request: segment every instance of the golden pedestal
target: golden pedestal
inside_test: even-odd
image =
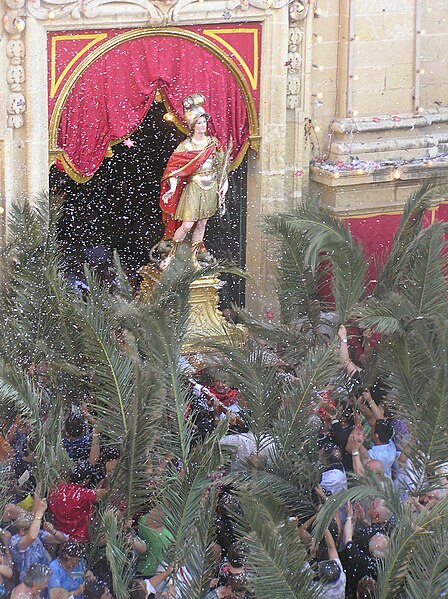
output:
[[[241,344],[246,339],[247,333],[245,328],[241,325],[235,325],[227,321],[218,309],[219,300],[218,291],[224,284],[217,276],[204,276],[194,281],[190,286],[189,306],[190,310],[186,339],[184,346],[185,351],[201,350],[201,341],[211,341],[224,343],[229,342]],[[140,287],[139,298],[144,301],[148,301],[162,274],[157,268],[151,265],[145,265],[138,271],[143,280]]]

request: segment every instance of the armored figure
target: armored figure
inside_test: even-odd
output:
[[[192,247],[193,263],[197,266],[197,253],[203,250],[203,240],[208,219],[217,212],[219,196],[224,196],[228,188],[227,177],[222,178],[223,164],[223,154],[218,140],[208,134],[207,127],[209,116],[203,107],[205,99],[202,94],[196,93],[187,97],[183,102],[185,120],[190,130],[190,136],[179,145],[170,157],[162,179],[160,205],[166,227],[164,239],[170,239],[172,244],[168,258],[164,262],[164,268],[169,263],[178,246],[191,230],[192,236]]]

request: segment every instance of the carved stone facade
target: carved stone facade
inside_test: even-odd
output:
[[[289,6],[289,22],[290,24],[288,34],[288,53],[287,66],[288,70],[287,89],[287,109],[294,109],[299,108],[302,104],[300,96],[301,90],[301,71],[303,64],[304,25],[309,9],[309,4],[298,0],[294,0]]]
[[[24,115],[26,108],[26,101],[24,92],[25,76],[25,69],[24,65],[25,57],[25,45],[23,39],[23,34],[26,27],[25,14],[25,0],[5,0],[7,11],[3,16],[3,26],[7,35],[6,52],[8,63],[6,74],[6,79],[9,89],[6,105],[7,115],[7,127],[18,129],[24,125]]]

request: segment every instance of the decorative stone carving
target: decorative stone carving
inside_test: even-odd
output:
[[[9,65],[7,72],[7,81],[11,88],[14,85],[19,84],[23,84],[25,81],[25,71],[22,65]],[[16,91],[18,90],[13,90]]]
[[[26,8],[29,15],[39,20],[57,20],[69,17],[78,20],[84,18],[90,19],[113,14],[118,15],[135,15],[139,13],[143,13],[148,22],[155,25],[161,24],[165,25],[178,22],[180,16],[189,6],[201,4],[206,8],[207,0],[99,0],[26,0]],[[245,11],[250,7],[266,11],[266,10],[282,8],[288,4],[291,0],[228,0],[220,2],[214,2],[213,10],[224,10],[232,15],[232,12]],[[306,12],[304,0],[294,0],[293,4],[300,5],[303,10],[297,13]],[[12,3],[19,3],[25,0],[7,0]],[[217,9],[218,5],[222,5],[222,8]]]
[[[19,39],[13,39],[8,42],[6,48],[6,52],[11,64],[15,64],[16,65],[20,64],[25,55],[25,46],[23,41]]]
[[[22,87],[25,82],[25,70],[22,63],[25,56],[25,45],[21,38],[8,40],[6,47],[6,54],[9,60],[9,65],[6,73],[6,77],[9,88],[9,93],[7,99],[7,126],[16,129],[22,127],[24,123],[23,115],[26,109],[26,101]],[[22,32],[16,32],[16,37]],[[14,0],[8,0],[11,4]]]
[[[25,98],[23,94],[19,92],[13,92],[8,95],[7,114],[8,112],[7,126],[11,128],[18,128],[22,127],[24,121],[22,116],[25,111],[26,107],[26,102]]]
[[[301,76],[302,56],[302,45],[304,36],[303,31],[303,22],[308,13],[309,3],[305,4],[299,0],[295,0],[290,4],[289,11],[289,17],[290,23],[288,35],[288,60],[286,64],[288,69],[287,84],[287,108],[294,109],[300,107]]]
[[[7,108],[8,110],[8,114],[14,115],[21,114],[25,113],[26,103],[25,98],[23,94],[19,92],[14,92],[8,95],[8,104]]]

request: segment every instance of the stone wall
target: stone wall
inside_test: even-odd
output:
[[[444,178],[448,172],[447,148],[448,134],[448,69],[446,59],[448,52],[448,4],[446,0],[435,3],[430,0],[363,0],[334,2],[326,0],[319,2],[313,32],[312,109],[310,131],[314,164],[311,174],[314,189],[321,193],[322,201],[339,213],[391,210],[401,207],[408,194],[427,178]]]

